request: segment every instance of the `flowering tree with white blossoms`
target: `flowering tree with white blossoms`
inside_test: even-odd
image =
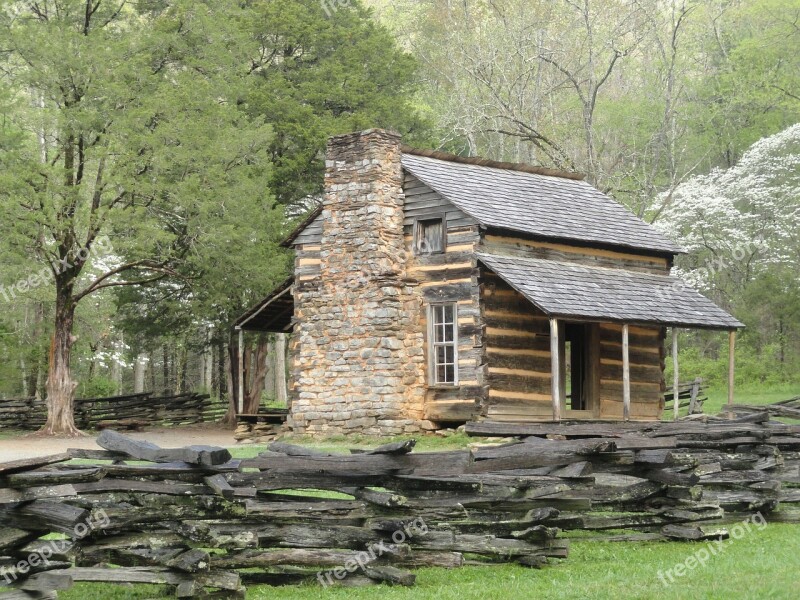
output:
[[[724,281],[720,277],[730,278],[738,285],[745,285],[765,269],[774,266],[783,266],[797,275],[800,264],[800,124],[796,124],[753,145],[731,169],[717,169],[706,175],[696,176],[678,187],[670,197],[662,197],[663,206],[655,225],[682,245],[689,255],[678,260],[676,272],[703,289],[712,292]]]
[[[674,273],[730,308],[748,325],[748,336],[759,339],[758,347],[770,343],[778,345],[781,363],[792,345],[800,348],[800,124],[796,124],[776,134],[762,139],[753,145],[733,168],[715,170],[706,175],[697,176],[680,185],[671,195],[662,197],[662,208],[654,224],[684,247],[688,254],[677,259]]]

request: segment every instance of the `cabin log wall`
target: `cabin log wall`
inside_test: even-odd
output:
[[[484,351],[489,391],[483,414],[488,419],[506,421],[550,420],[553,413],[551,387],[550,335],[548,318],[525,298],[493,273],[484,272],[481,289],[483,319],[485,324],[485,344]]]
[[[479,288],[479,273],[474,252],[481,238],[475,221],[410,174],[406,173],[404,184],[405,206],[404,235],[408,258],[407,276],[415,285],[422,306],[420,327],[427,332],[427,308],[431,303],[457,302],[458,336],[458,386],[426,387],[424,414],[426,419],[435,422],[456,422],[469,420],[475,416],[487,392],[482,346],[483,342]],[[414,226],[417,219],[444,217],[446,221],[446,246],[444,252],[416,256],[413,246]],[[428,346],[426,338],[425,348],[426,382],[430,382]]]
[[[482,236],[480,252],[484,252],[497,255],[544,259],[565,262],[573,262],[594,267],[621,268],[627,270],[667,275],[670,269],[669,261],[665,257],[639,255],[625,252],[589,247],[573,246],[564,244],[534,240],[488,232]]]
[[[663,366],[665,354],[664,350],[665,328],[629,326],[629,344],[631,395],[631,419],[660,419],[664,406],[663,394],[665,387]],[[604,323],[600,325],[600,418],[617,419],[622,418],[622,324]]]

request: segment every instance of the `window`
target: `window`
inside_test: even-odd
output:
[[[429,315],[429,333],[431,356],[431,385],[457,385],[458,378],[457,339],[457,304],[449,304],[431,305]]]
[[[416,255],[425,255],[444,252],[445,248],[445,234],[444,217],[419,220],[416,222],[415,231],[414,250]]]

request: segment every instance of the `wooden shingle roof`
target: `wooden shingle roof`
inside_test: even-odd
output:
[[[402,167],[484,226],[519,232],[540,237],[616,246],[665,254],[676,254],[683,251],[677,245],[621,205],[586,182],[571,176],[562,176],[545,171],[540,172],[530,169],[501,168],[484,164],[439,159],[406,149],[402,156]]]
[[[295,280],[294,276],[290,276],[258,303],[250,308],[234,322],[234,327],[242,330],[269,332],[283,332],[291,330],[294,311],[293,285]]]
[[[593,267],[542,259],[502,256],[478,253],[478,260],[549,316],[570,319],[597,321],[610,321],[694,328],[723,329],[740,329],[744,325],[697,291],[675,277],[607,268]]]

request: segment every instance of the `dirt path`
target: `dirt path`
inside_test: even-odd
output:
[[[141,432],[123,432],[134,438],[149,441],[163,447],[180,447],[195,444],[200,444],[230,447],[235,444],[231,430],[207,426],[201,427],[154,428]],[[69,448],[100,449],[95,440],[97,434],[93,434],[88,437],[63,439],[59,438],[44,438],[27,435],[12,438],[0,439],[0,462],[24,458],[49,455],[62,452]]]

